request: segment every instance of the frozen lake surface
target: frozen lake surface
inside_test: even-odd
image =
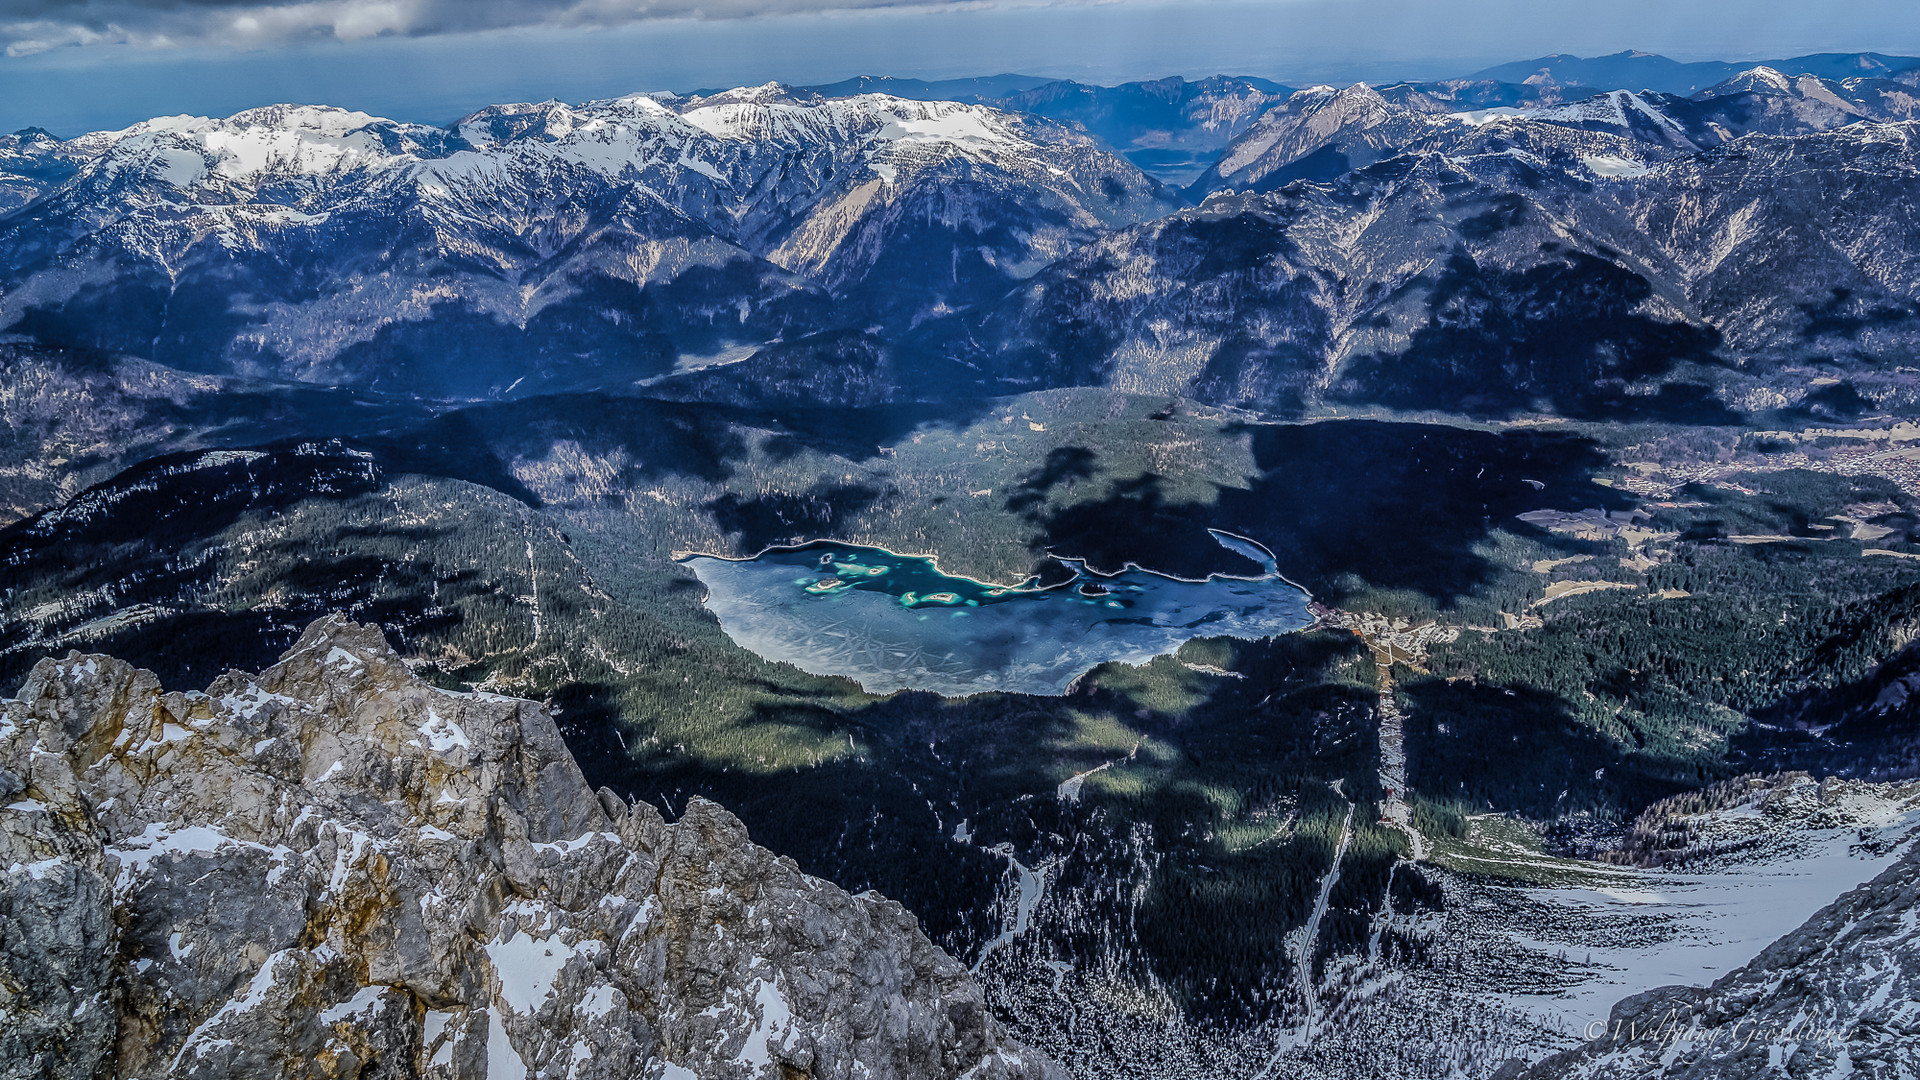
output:
[[[1219,543],[1263,565],[1259,576],[1184,580],[1130,566],[1115,575],[1097,574],[1076,560],[1061,560],[1077,573],[1073,580],[1051,588],[997,586],[942,573],[930,558],[826,541],[770,550],[745,561],[694,555],[683,560],[708,589],[707,604],[732,640],[768,660],[788,662],[809,673],[849,677],[874,694],[914,688],[956,697],[993,690],[1057,696],[1089,669],[1106,662],[1142,663],[1197,637],[1223,636],[1255,640],[1311,626],[1307,593],[1278,575],[1270,553],[1246,539],[1216,532]]]

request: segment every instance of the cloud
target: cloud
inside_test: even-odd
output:
[[[768,15],[896,7],[980,7],[980,0],[599,0],[266,0],[7,0],[0,8],[0,42],[9,56],[22,56],[68,46],[115,44],[154,49],[194,46],[262,47],[316,39],[358,40],[384,36],[416,36],[521,27],[604,27],[660,18],[726,19]]]

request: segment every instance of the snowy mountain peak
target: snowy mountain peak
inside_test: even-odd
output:
[[[231,116],[220,127],[264,128],[311,133],[318,136],[341,137],[377,125],[401,126],[390,120],[362,112],[331,106],[277,104],[242,111]]]
[[[350,140],[360,144],[377,143],[384,134],[431,140],[440,130],[428,126],[398,122],[365,113],[329,106],[278,104],[248,109],[225,118],[179,115],[154,118],[120,130],[90,133],[71,141],[71,146],[103,149],[140,136],[174,135],[190,139],[241,140],[289,139],[319,143]]]
[[[696,107],[732,104],[790,104],[820,101],[819,95],[775,82],[768,82],[758,86],[734,88],[709,95],[687,99],[688,107]]]
[[[1786,92],[1791,89],[1791,84],[1785,75],[1772,68],[1762,66],[1753,69],[1736,78],[1744,77],[1750,80],[1756,88],[1761,85],[1769,86],[1781,92]]]
[[[1315,103],[1318,108],[1351,110],[1384,108],[1388,102],[1371,86],[1362,82],[1339,88],[1329,93],[1316,95],[1320,100]]]
[[[1794,91],[1793,81],[1776,69],[1765,66],[1758,66],[1739,73],[1701,92],[1697,97],[1707,99],[1741,93],[1790,94]]]
[[[857,287],[881,260],[917,269],[892,277],[872,302],[949,311],[995,296],[1101,230],[1160,216],[1173,207],[1164,189],[1083,132],[987,107],[866,94],[832,100],[771,85],[697,98],[642,94],[572,105],[553,101],[489,106],[442,130],[345,111],[282,105],[225,118],[172,117],[75,140],[71,167],[43,152],[0,159],[0,229],[0,259],[14,274],[0,283],[0,327],[16,324],[41,294],[79,304],[85,265],[110,258],[170,284],[228,274],[236,256],[255,261],[250,300],[272,295],[285,303],[264,317],[234,314],[229,285],[207,286],[199,314],[155,291],[154,317],[214,328],[245,324],[297,378],[352,378],[332,367],[343,349],[378,350],[385,379],[440,349],[413,344],[436,333],[435,312],[458,307],[510,340],[550,379],[551,322],[583,343],[565,346],[569,358],[623,348],[635,378],[671,367],[680,354],[756,345],[819,323],[817,291]],[[406,292],[399,321],[365,301],[367,260],[395,254],[380,286]],[[459,392],[516,385],[525,366],[457,381]],[[685,280],[655,327],[631,322],[628,312],[657,310],[653,291]],[[705,293],[721,276],[750,299],[716,313]],[[146,333],[119,345],[171,356],[172,340]],[[350,331],[315,336],[307,328],[323,317]],[[203,349],[197,330],[181,330],[178,348]],[[235,337],[212,342],[213,349],[260,349]],[[48,252],[75,252],[69,263],[49,264]],[[13,286],[44,280],[47,294]]]
[[[399,160],[444,154],[448,134],[437,128],[397,122],[364,113],[326,106],[274,105],[247,110],[226,118],[173,116],[152,119],[119,131],[91,133],[65,145],[87,164],[74,182],[84,184],[148,181],[177,189],[234,189],[225,195],[244,199],[262,185],[278,181],[308,181],[384,168]]]

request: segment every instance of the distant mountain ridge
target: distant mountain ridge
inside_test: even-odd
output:
[[[748,403],[946,401],[1049,386],[1110,385],[1283,413],[1348,405],[1708,419],[1814,407],[1837,419],[1915,405],[1892,369],[1920,337],[1919,244],[1899,210],[1910,204],[1920,73],[1839,79],[1751,67],[1692,95],[1476,80],[1292,89],[1254,78],[1170,79],[1103,88],[1056,80],[984,105],[863,93],[834,97],[770,83],[704,95],[640,94],[577,105],[549,102],[490,105],[443,129],[317,106],[272,106],[221,119],[174,117],[63,141],[32,131],[0,140],[0,194],[22,204],[0,216],[0,333],[46,346],[130,355],[190,372],[364,388],[452,401],[584,389]],[[1143,171],[1200,171],[1183,194]],[[1012,75],[972,85],[983,92],[1028,81]],[[1816,387],[1795,370],[1836,365]],[[1891,58],[1854,57],[1851,67],[1885,70]]]
[[[1361,82],[1345,88],[1319,87],[1293,94],[1239,133],[1188,192],[1195,201],[1222,188],[1268,190],[1299,179],[1331,179],[1384,157],[1418,148],[1464,153],[1515,146],[1549,157],[1578,148],[1587,158],[1614,157],[1637,166],[1710,147],[1747,133],[1794,134],[1833,130],[1854,122],[1899,122],[1920,116],[1920,81],[1860,78],[1836,81],[1805,74],[1791,77],[1768,67],[1756,66],[1687,98],[1656,91],[1609,90],[1563,100],[1539,86],[1534,94],[1501,93],[1524,89],[1513,84],[1401,84],[1377,89]]]
[[[1757,130],[1736,134],[1683,99],[1618,91],[1572,105],[1461,118],[1398,110],[1365,86],[1323,93],[1269,113],[1223,156],[1219,190],[1197,208],[1109,235],[1039,274],[983,320],[975,363],[1012,381],[1105,385],[1286,414],[1344,404],[1502,416],[1533,411],[1594,418],[1636,416],[1685,423],[1730,422],[1745,413],[1811,408],[1833,417],[1911,411],[1916,403],[1899,366],[1920,341],[1920,242],[1909,217],[1920,182],[1920,123],[1858,121],[1842,110],[1793,112],[1808,97],[1732,95]]]
[[[872,93],[880,93],[907,99],[956,101],[973,104],[993,104],[999,99],[1053,82],[1043,77],[1004,73],[999,75],[939,80],[929,80],[907,77],[861,75],[826,84],[804,86],[798,89],[825,97],[841,97]]]
[[[908,321],[979,302],[1105,230],[1165,214],[1178,200],[1086,134],[982,106],[865,95],[834,100],[770,85],[697,98],[643,94],[573,107],[554,102],[491,106],[444,130],[322,107],[272,106],[221,119],[170,117],[56,144],[33,139],[31,167],[71,172],[0,223],[0,325],[49,343],[130,353],[193,370],[411,389],[431,396],[505,392],[532,376],[530,388],[630,383],[815,331],[864,308],[875,318]]]
[[[937,80],[863,76],[805,88],[830,98],[874,91],[923,100],[944,99],[991,106],[1077,125],[1108,142],[1137,166],[1167,182],[1181,186],[1193,185],[1230,142],[1268,111],[1286,102],[1296,89],[1262,77],[1221,74],[1201,79],[1170,77],[1106,86],[1004,73],[981,78]],[[1558,105],[1614,90],[1650,91],[1684,98],[1758,68],[1834,82],[1856,79],[1887,80],[1920,69],[1920,58],[1871,53],[1833,53],[1746,62],[1682,62],[1652,53],[1631,51],[1589,59],[1562,54],[1500,65],[1459,78],[1377,84],[1372,87],[1391,103],[1421,112]]]
[[[1896,56],[1874,53],[1824,53],[1781,59],[1682,62],[1649,52],[1629,50],[1605,56],[1585,58],[1562,54],[1498,65],[1476,72],[1468,78],[1517,83],[1537,81],[1612,89],[1645,89],[1680,95],[1690,95],[1754,67],[1768,67],[1790,75],[1806,74],[1836,80],[1859,77],[1885,78],[1920,66],[1920,57]]]

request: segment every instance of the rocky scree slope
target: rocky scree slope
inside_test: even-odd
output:
[[[1057,1075],[1050,1063],[1002,1036],[965,969],[930,943],[901,906],[870,894],[854,897],[751,844],[736,818],[698,799],[670,826],[651,808],[589,791],[548,713],[530,701],[436,690],[415,678],[375,630],[332,617],[313,624],[282,661],[257,676],[229,672],[203,693],[163,692],[151,674],[101,655],[42,661],[0,720],[0,1076],[560,1078],[1034,1078]]]

